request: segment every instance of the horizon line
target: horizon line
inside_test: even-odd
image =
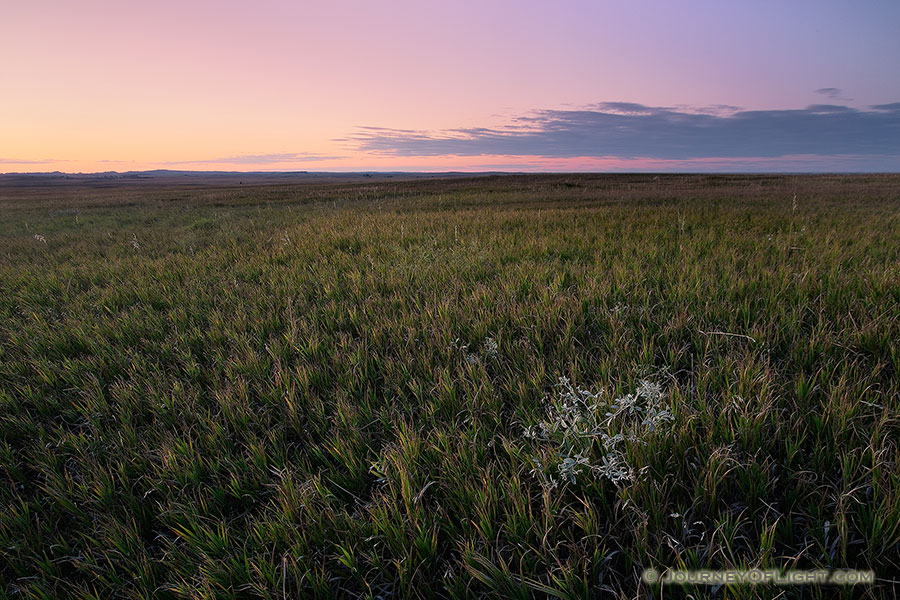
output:
[[[53,175],[72,176],[133,175],[158,173],[192,175],[310,175],[333,174],[345,175],[360,174],[400,174],[423,175],[457,174],[468,175],[491,174],[530,175],[571,175],[603,174],[607,175],[624,174],[681,175],[689,174],[708,175],[755,175],[799,174],[818,175],[841,174],[900,175],[900,170],[894,171],[874,170],[870,171],[856,170],[715,170],[704,171],[700,170],[553,170],[396,170],[370,169],[346,170],[217,170],[171,169],[143,169],[145,170],[76,172],[60,171],[18,171],[0,172],[0,176],[28,176],[32,177]]]

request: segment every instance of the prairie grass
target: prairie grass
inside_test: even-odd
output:
[[[282,186],[0,188],[0,594],[12,598],[559,597],[631,597],[681,593],[639,583],[643,568],[872,568],[881,582],[865,588],[722,588],[723,597],[891,595],[900,565],[900,180],[898,176],[626,176],[566,175]],[[560,379],[585,400],[576,413],[607,429],[566,429],[594,436],[532,435],[553,416],[544,400],[558,397]],[[609,403],[655,395],[668,415],[649,426],[615,425]],[[567,463],[552,486],[535,473],[535,458],[575,450],[589,463]],[[603,476],[606,442],[633,476]]]

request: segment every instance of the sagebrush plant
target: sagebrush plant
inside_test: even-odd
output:
[[[313,177],[303,185],[125,182],[0,187],[0,598],[304,598],[639,597],[684,595],[680,589],[654,589],[639,582],[642,568],[870,568],[884,581],[900,571],[900,176],[580,175],[403,179],[374,176],[364,182]],[[560,374],[607,406],[590,415],[607,429],[615,463],[599,438],[563,468],[574,474],[550,490],[531,472],[535,456],[551,460],[559,444],[523,438],[523,428],[553,421],[541,399],[561,399]],[[859,587],[721,588],[721,597],[891,597],[891,582]],[[659,383],[660,407],[675,414],[650,433],[628,404],[644,406],[655,393]],[[712,589],[684,589],[699,598]]]
[[[635,478],[635,466],[628,463],[626,445],[645,444],[658,429],[674,421],[674,415],[665,403],[665,397],[661,383],[641,379],[635,392],[607,401],[603,390],[595,392],[574,385],[569,378],[562,376],[556,385],[556,392],[544,398],[547,419],[525,429],[524,437],[539,443],[541,452],[532,456],[533,472],[546,488],[554,489],[562,483],[576,484],[580,475],[603,478],[617,484]]]

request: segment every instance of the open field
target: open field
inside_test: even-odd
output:
[[[719,597],[870,595],[896,594],[900,559],[900,176],[649,176],[549,175],[283,185],[72,185],[0,188],[0,594],[13,598],[193,598],[554,596],[573,599],[610,591],[623,598],[660,592],[639,581],[643,568],[870,568],[881,581],[863,587],[722,588]]]

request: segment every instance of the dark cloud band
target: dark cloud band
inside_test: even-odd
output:
[[[832,104],[811,105],[805,109],[746,111],[672,109],[631,103],[600,103],[585,110],[541,110],[515,120],[509,127],[464,129],[435,132],[363,127],[346,140],[358,150],[393,156],[494,155],[539,156],[559,158],[597,157],[676,159],[723,158],[767,158],[791,155],[840,156],[900,156],[900,103],[880,105],[863,110]]]

